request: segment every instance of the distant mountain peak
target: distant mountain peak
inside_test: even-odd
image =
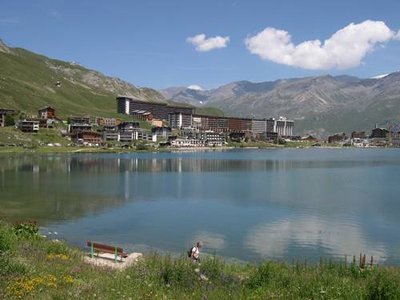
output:
[[[389,75],[389,73],[385,74],[377,75],[373,77],[370,78],[373,79],[381,79]]]
[[[202,91],[205,89],[203,88],[199,85],[193,84],[195,85],[191,85],[186,88],[188,89],[198,91]]]

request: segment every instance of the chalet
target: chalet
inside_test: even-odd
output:
[[[203,144],[200,140],[196,139],[184,139],[178,138],[180,139],[175,139],[170,141],[171,146],[176,147],[202,147],[203,145]]]
[[[74,133],[87,131],[91,131],[92,129],[92,125],[88,124],[80,123],[73,123],[75,124],[70,124],[68,125],[68,129],[69,133]]]
[[[351,134],[351,139],[356,139],[354,138],[362,139],[366,139],[367,137],[366,133],[364,132],[366,131],[362,131],[358,132],[354,131]]]
[[[21,131],[26,132],[38,132],[39,130],[39,121],[33,120],[23,120],[21,121],[20,121],[18,126]]]
[[[366,138],[359,138],[355,137],[357,138],[352,138],[351,141],[351,145],[355,147],[369,147],[370,145],[370,140]]]
[[[394,137],[392,140],[392,146],[395,147],[400,147],[400,137]]]
[[[71,116],[70,115],[68,124],[90,124],[90,117],[88,116]]]
[[[102,134],[100,133],[95,132],[91,131],[82,131],[80,132],[76,132],[72,134],[71,135],[71,139],[74,143],[79,144],[90,146],[98,146],[103,144]]]
[[[43,108],[38,110],[38,118],[43,119],[54,119],[56,118],[55,113],[55,109],[49,106],[47,106]]]
[[[104,126],[103,129],[102,134],[103,132],[103,140],[106,141],[119,141],[119,137],[120,135],[117,126]]]
[[[338,133],[334,135],[328,137],[328,143],[342,143],[346,140],[346,136],[345,133]]]
[[[121,119],[117,118],[112,118],[96,117],[95,119],[95,123],[100,126],[119,126],[117,125],[121,124]]]
[[[195,134],[196,139],[200,140],[205,146],[221,146],[224,144],[225,140],[224,136],[223,134],[210,131],[205,131],[207,132],[200,132]]]
[[[245,134],[242,132],[233,132],[229,134],[229,139],[234,142],[240,142],[244,141],[245,137]]]
[[[25,120],[28,121],[37,121],[39,123],[39,127],[42,128],[46,128],[50,127],[48,125],[48,119],[36,118],[29,118]]]
[[[152,119],[150,122],[152,126],[158,127],[162,127],[163,125],[163,121],[158,119]]]
[[[382,139],[387,138],[388,133],[389,131],[387,129],[383,128],[374,128],[372,131],[370,138],[375,138]]]
[[[140,140],[156,142],[157,140],[157,135],[150,133],[152,132],[148,132],[141,130],[143,131],[138,131],[138,138],[136,139]]]
[[[138,140],[138,136],[139,132],[135,132],[131,131],[133,132],[120,132],[118,135],[118,141],[122,142],[123,143],[130,143],[135,140]]]
[[[168,138],[171,134],[172,131],[170,127],[155,127],[153,128],[152,129],[152,134],[157,136],[158,137]]]
[[[131,121],[127,122],[122,122],[122,123],[118,125],[118,129],[122,132],[132,132],[139,128],[139,122],[136,122]]]
[[[136,126],[136,122],[124,122],[124,124],[120,124],[120,126],[111,127],[107,127],[103,128],[102,136],[104,141],[118,141],[122,143],[130,143],[136,140],[156,141],[156,136]]]

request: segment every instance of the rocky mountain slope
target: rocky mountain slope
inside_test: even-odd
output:
[[[189,103],[194,105],[218,107],[230,115],[246,117],[264,118],[282,116],[296,120],[295,126],[297,134],[313,133],[322,136],[343,131],[349,133],[354,130],[364,130],[369,131],[377,124],[384,126],[388,121],[400,123],[400,72],[396,72],[383,77],[371,79],[361,79],[345,75],[336,77],[330,76],[312,77],[280,80],[269,82],[254,83],[247,81],[234,82],[211,90],[193,90],[185,88],[172,88],[161,91],[166,98],[179,102]]]
[[[156,90],[148,88],[138,88],[131,84],[118,78],[108,77],[99,72],[85,68],[78,64],[52,59],[18,48],[10,48],[0,40],[0,108],[6,108],[20,110],[30,114],[36,114],[38,108],[48,105],[55,107],[59,116],[66,116],[70,114],[116,115],[116,105],[115,96],[120,95],[130,95],[145,101],[166,102],[165,98]]]

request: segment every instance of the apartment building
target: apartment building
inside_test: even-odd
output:
[[[153,117],[163,120],[169,120],[169,114],[173,113],[194,114],[195,110],[194,108],[190,107],[176,106],[172,106],[164,103],[146,102],[136,98],[125,96],[120,96],[116,98],[117,102],[117,109],[118,113],[132,115],[134,111],[146,111],[151,113]]]

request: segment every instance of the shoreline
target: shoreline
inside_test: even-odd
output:
[[[151,148],[143,150],[116,148],[85,147],[50,147],[46,146],[42,147],[38,147],[33,149],[20,147],[12,147],[4,146],[0,147],[0,155],[5,154],[60,154],[67,153],[71,154],[78,153],[148,153],[152,152],[163,153],[196,152],[213,151],[222,151],[239,149],[248,150],[260,150],[267,149],[272,150],[293,149],[297,150],[310,149],[363,149],[400,149],[399,147],[353,147],[331,146],[287,146],[277,145],[275,146],[235,146],[213,147],[173,147]]]

